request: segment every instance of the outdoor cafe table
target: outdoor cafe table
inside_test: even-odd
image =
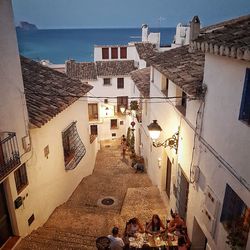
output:
[[[154,250],[163,249],[168,249],[173,250],[178,249],[178,237],[174,235],[171,235],[168,240],[167,240],[165,236],[154,236],[150,234],[142,233],[144,234],[138,233],[135,236],[137,237],[130,237],[128,238],[129,244],[129,249],[156,249]]]

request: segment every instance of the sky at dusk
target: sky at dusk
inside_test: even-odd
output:
[[[198,15],[203,26],[204,26],[243,15],[250,14],[250,0],[12,0],[16,24],[22,21],[27,21],[36,24],[40,29],[55,28],[92,28],[125,27],[140,27],[142,23],[146,23],[153,27],[174,27],[179,23],[188,23],[194,15]],[[159,21],[160,16],[162,21]]]

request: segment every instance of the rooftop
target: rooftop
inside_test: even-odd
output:
[[[77,62],[74,60],[70,60],[66,61],[66,74],[70,77],[74,79],[89,80],[97,80],[97,73],[96,66],[94,62]]]
[[[92,86],[85,84],[78,80],[74,80],[68,77],[63,73],[54,70],[45,66],[43,66],[39,63],[23,57],[21,57],[21,64],[24,86],[25,93],[30,124],[34,127],[40,128],[42,126],[77,100],[79,99],[79,96],[84,96],[92,87]]]
[[[141,59],[146,60],[152,56],[154,56],[157,52],[153,44],[148,42],[142,42],[138,43],[135,43],[135,46],[137,51],[140,58]]]
[[[198,38],[191,42],[190,47],[191,50],[197,50],[222,56],[226,56],[232,58],[248,61],[250,61],[250,15],[247,15],[234,19],[203,28]]]
[[[201,94],[202,88],[203,77],[204,69],[204,63],[205,57],[203,52],[197,51],[190,54],[188,45],[166,51],[158,54],[150,58],[150,64],[169,79],[175,84],[181,88],[185,93],[191,97],[197,97]]]
[[[146,68],[133,71],[130,73],[131,77],[141,94],[145,97],[149,97],[150,89],[150,67],[148,67]]]
[[[97,75],[101,77],[118,76],[128,76],[130,72],[136,69],[133,60],[116,60],[112,61],[96,61],[97,73]]]

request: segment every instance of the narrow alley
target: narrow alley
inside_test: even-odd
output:
[[[146,173],[135,173],[135,170],[131,168],[130,158],[127,154],[125,160],[121,158],[120,141],[114,140],[111,141],[103,141],[101,144],[101,150],[98,152],[94,171],[92,175],[84,178],[67,202],[56,209],[44,226],[39,228],[30,235],[23,239],[20,244],[16,247],[17,250],[30,249],[95,249],[95,242],[96,238],[110,234],[113,226],[118,226],[123,233],[126,221],[133,217],[138,217],[143,224],[150,220],[154,213],[159,214],[164,221],[166,217],[167,210],[162,201],[157,187],[153,186]],[[108,198],[106,205],[101,202],[104,198]]]

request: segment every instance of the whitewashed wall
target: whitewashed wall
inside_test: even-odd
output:
[[[203,131],[202,135],[206,142],[214,149],[216,153],[232,166],[239,176],[243,177],[249,183],[250,178],[249,161],[249,151],[250,141],[249,126],[238,120],[239,113],[246,68],[250,67],[249,63],[217,56],[206,54],[204,80],[207,85],[207,91],[203,125]],[[208,239],[208,244],[214,249],[229,249],[229,246],[225,243],[227,234],[222,225],[219,221],[222,209],[226,185],[229,184],[232,188],[245,203],[250,208],[250,200],[249,191],[235,178],[230,173],[208,148],[203,145],[197,144],[195,164],[199,165],[201,171],[199,181],[190,191],[189,196],[189,208],[188,213],[189,223],[191,226],[195,215],[200,226]],[[216,228],[214,237],[209,233],[202,219],[201,207],[196,204],[203,204],[204,200],[204,193],[207,185],[211,187],[219,202],[219,207],[216,219],[217,219]],[[250,235],[248,238],[248,245],[247,250],[250,246]]]
[[[24,205],[15,211],[18,224],[19,235],[26,235],[36,228],[44,224],[56,207],[65,202],[70,196],[82,179],[82,178],[91,174],[93,170],[98,146],[96,141],[90,145],[89,138],[88,115],[87,104],[86,100],[77,101],[42,127],[30,130],[32,142],[32,158],[26,163],[29,185],[19,195],[25,198]],[[86,154],[74,170],[65,171],[62,140],[62,132],[72,121],[77,121],[76,126],[81,139],[86,148]],[[17,196],[13,175],[9,180],[10,191],[14,200]],[[29,228],[27,223],[28,219],[34,212],[35,220]],[[44,148],[49,144],[49,155],[47,159],[44,155]]]
[[[20,155],[23,155],[22,160],[23,163],[28,156],[24,154],[24,150],[22,146],[22,137],[28,135],[28,123],[26,103],[24,95],[24,90],[21,71],[19,55],[18,51],[16,33],[14,23],[14,19],[12,9],[11,1],[7,0],[0,1],[0,113],[1,117],[0,122],[0,132],[16,132],[19,148]]]
[[[126,45],[122,46],[112,45],[114,46],[110,45],[112,46],[95,46],[94,49],[94,61],[100,61],[105,60],[103,61],[112,60],[134,60],[134,52],[135,46],[133,45]],[[127,47],[127,58],[125,59],[121,59],[120,56],[120,47]],[[118,59],[111,59],[111,48],[114,47],[118,48]],[[102,59],[102,48],[109,48],[109,59]]]

